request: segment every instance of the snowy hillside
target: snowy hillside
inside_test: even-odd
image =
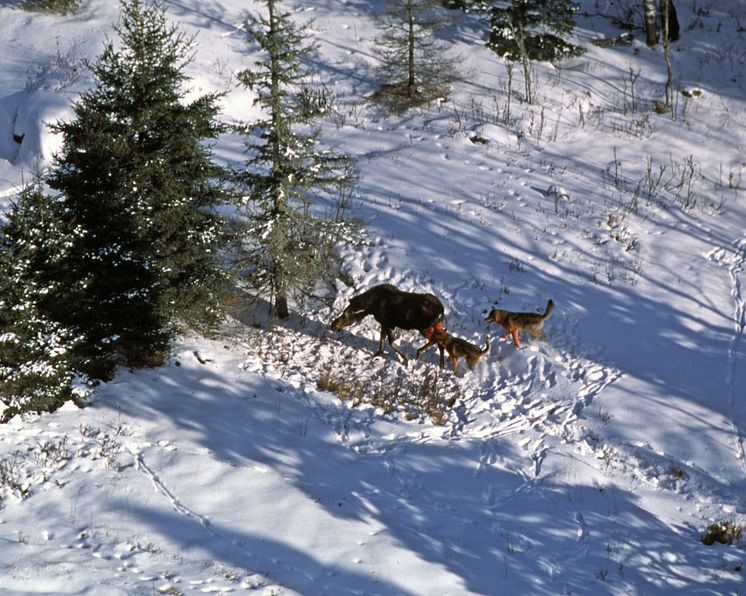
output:
[[[557,65],[534,64],[534,105],[509,97],[506,64],[484,46],[483,26],[472,16],[454,11],[448,31],[465,76],[440,103],[394,116],[364,99],[376,90],[373,45],[380,2],[287,0],[301,23],[311,18],[320,78],[336,94],[338,113],[324,128],[324,138],[356,156],[361,179],[352,212],[368,229],[369,242],[341,254],[354,288],[340,281],[334,306],[295,313],[286,323],[269,323],[264,309],[236,308],[220,337],[183,336],[164,368],[122,373],[96,391],[90,405],[0,425],[0,591],[6,594],[187,594],[206,593],[418,595],[511,594],[745,594],[746,537],[734,545],[702,543],[709,525],[723,522],[746,528],[746,272],[746,6],[740,0],[676,2],[683,36],[672,47],[675,119],[654,109],[665,93],[666,70],[662,48],[649,49],[639,28],[630,44],[591,43],[623,34],[609,16],[628,7],[583,1],[575,38],[587,53]],[[83,60],[95,60],[119,15],[114,0],[83,0],[81,12],[68,17],[27,13],[11,1],[0,1],[0,202],[5,209],[36,164],[48,163],[58,144],[43,123],[71,117],[70,102],[92,83]],[[406,365],[392,353],[373,359],[380,329],[372,318],[333,334],[327,325],[353,295],[379,282],[437,295],[445,306],[448,331],[481,346],[491,337],[492,349],[473,370],[439,371],[435,349]],[[250,65],[242,18],[258,5],[237,0],[167,0],[168,17],[197,38],[196,61],[188,68],[196,93],[225,90],[224,119],[249,119],[252,99],[236,85],[235,74]],[[491,307],[539,312],[550,298],[556,303],[542,343],[526,338],[520,351],[483,320]],[[227,135],[214,150],[228,164],[242,161],[240,140]],[[412,356],[424,338],[402,331],[397,344]],[[514,69],[513,91],[522,88],[521,69]]]

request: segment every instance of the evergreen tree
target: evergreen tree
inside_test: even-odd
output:
[[[525,88],[525,100],[529,103],[533,102],[531,83],[530,60],[555,61],[581,54],[582,49],[562,39],[571,33],[575,25],[574,19],[579,5],[571,0],[512,0],[508,2],[488,0],[479,0],[474,4],[478,10],[486,11],[489,15],[490,25],[490,37],[488,45],[492,50],[511,61],[520,62],[523,68]]]
[[[320,145],[319,140],[320,129],[312,123],[329,112],[329,96],[314,89],[307,60],[314,48],[293,22],[290,13],[279,11],[277,0],[264,0],[268,13],[246,24],[247,29],[262,51],[263,57],[255,63],[255,68],[245,70],[238,75],[241,83],[256,94],[254,103],[262,108],[263,119],[237,127],[246,139],[247,162],[245,170],[237,174],[237,180],[249,191],[243,207],[249,223],[242,238],[241,254],[250,282],[260,292],[269,294],[273,303],[273,313],[281,319],[289,315],[288,296],[311,293],[317,282],[335,276],[338,270],[334,249],[341,237],[349,228],[339,217],[325,218],[316,213],[324,201],[346,199],[355,181],[350,159]]]
[[[217,318],[220,292],[226,277],[217,261],[222,222],[213,209],[225,198],[218,181],[222,175],[205,143],[219,134],[217,95],[205,95],[187,103],[184,68],[191,59],[193,40],[166,23],[165,10],[158,1],[146,4],[139,0],[122,0],[121,18],[115,29],[121,41],[118,48],[110,40],[92,70],[97,85],[74,104],[75,119],[52,126],[64,141],[47,184],[59,194],[56,208],[72,244],[56,273],[50,275],[57,283],[55,292],[45,304],[52,319],[83,332],[96,370],[89,371],[96,377],[107,377],[119,359],[132,366],[157,365],[162,359],[178,322],[212,322]]]
[[[434,0],[387,0],[378,24],[384,31],[376,40],[376,50],[382,62],[380,72],[386,82],[376,96],[394,109],[404,109],[447,95],[450,85],[458,77],[454,59],[447,56],[447,44],[436,39],[435,32],[446,24],[446,20],[438,15],[439,3]]]
[[[81,363],[77,358],[80,339],[75,333],[46,317],[39,305],[51,288],[41,272],[51,267],[57,266],[64,257],[67,246],[59,226],[59,219],[54,215],[52,201],[43,193],[40,182],[36,180],[33,184],[24,189],[8,214],[8,219],[0,229],[0,402],[4,407],[0,409],[0,422],[4,422],[20,412],[54,410],[73,396],[72,384]]]

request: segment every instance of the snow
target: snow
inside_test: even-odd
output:
[[[745,546],[700,543],[707,525],[723,520],[746,524],[746,369],[744,263],[746,256],[746,105],[743,36],[732,17],[744,8],[734,1],[677,5],[683,38],[672,47],[677,89],[702,91],[676,97],[677,119],[654,113],[651,102],[662,99],[666,73],[661,49],[647,49],[638,30],[632,44],[599,49],[588,41],[620,34],[606,17],[580,16],[577,35],[587,54],[559,65],[535,65],[537,104],[507,103],[505,66],[483,46],[475,18],[463,14],[449,32],[467,75],[442,102],[395,117],[360,99],[374,91],[373,16],[380,3],[297,1],[299,22],[312,17],[320,76],[338,97],[340,115],[325,128],[326,139],[357,157],[361,180],[352,214],[366,222],[370,242],[341,254],[355,288],[341,284],[333,309],[303,309],[285,323],[268,325],[261,312],[235,311],[220,337],[183,336],[163,368],[121,373],[96,391],[90,406],[13,420],[0,428],[0,591],[6,594],[180,594],[250,592],[265,594],[743,594]],[[27,14],[10,3],[0,3],[2,66],[0,70],[0,203],[6,206],[36,163],[48,163],[59,144],[44,123],[71,117],[70,101],[92,83],[82,61],[97,58],[118,17],[116,2],[86,0],[80,13],[68,18]],[[405,366],[392,352],[374,359],[379,327],[369,318],[334,335],[327,325],[354,294],[378,282],[435,294],[445,303],[448,330],[481,346],[490,334],[493,348],[472,371],[438,372],[436,350]],[[224,90],[225,119],[252,118],[251,94],[236,87],[235,73],[252,65],[242,27],[246,2],[167,1],[168,17],[197,38],[197,56],[189,68],[195,94]],[[325,373],[388,394],[438,378],[444,421],[436,425],[419,402],[390,410],[318,388]],[[482,321],[490,307],[541,311],[549,297],[556,302],[544,343],[527,340],[519,351]],[[214,150],[227,163],[242,161],[241,140],[226,135]],[[409,355],[425,341],[412,332],[400,332],[398,343]],[[518,68],[512,89],[523,89]]]

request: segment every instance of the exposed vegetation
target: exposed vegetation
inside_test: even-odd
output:
[[[702,543],[709,545],[716,543],[729,545],[741,542],[745,527],[731,520],[721,520],[723,521],[713,523],[708,526],[705,533],[701,539]]]
[[[78,10],[80,4],[80,0],[24,0],[22,3],[22,7],[26,10],[30,11],[55,13],[64,15],[72,13]]]
[[[410,419],[419,419],[426,415],[434,424],[443,425],[447,420],[449,411],[456,402],[459,396],[456,388],[445,382],[445,373],[430,367],[406,375],[388,368],[379,376],[372,378],[357,378],[351,371],[333,370],[322,373],[317,382],[317,388],[334,393],[343,401],[349,401],[354,407],[366,403],[374,405],[385,413],[400,412]]]

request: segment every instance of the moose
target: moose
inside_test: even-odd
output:
[[[394,345],[394,328],[419,330],[428,338],[429,342],[417,350],[417,357],[423,351],[437,342],[430,340],[434,330],[441,325],[445,310],[440,300],[434,294],[405,292],[390,284],[379,284],[352,298],[346,308],[330,325],[331,330],[336,332],[359,321],[368,315],[373,315],[381,327],[379,348],[375,355],[384,355],[384,339],[387,338],[392,349],[406,362],[408,358],[401,349]],[[439,346],[441,361],[443,361],[443,347]]]

